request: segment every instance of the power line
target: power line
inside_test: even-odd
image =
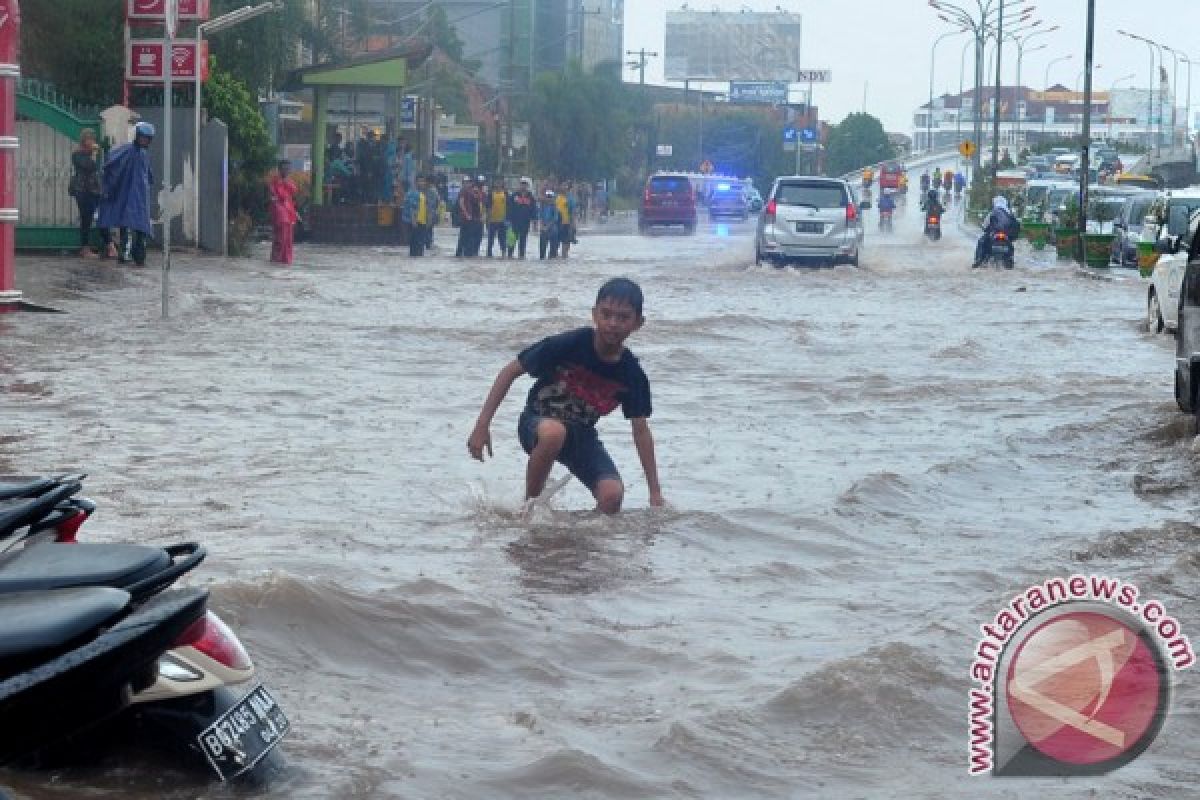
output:
[[[635,55],[639,57],[637,61],[626,62],[629,67],[639,70],[639,84],[645,86],[645,71],[648,59],[651,57],[657,58],[659,54],[655,52],[648,52],[644,47],[636,51],[629,50],[625,51],[625,55]]]

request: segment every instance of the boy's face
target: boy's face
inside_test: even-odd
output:
[[[595,305],[592,312],[594,326],[601,341],[608,347],[620,346],[632,333],[640,328],[645,320],[636,312],[630,303],[612,298],[605,298]]]

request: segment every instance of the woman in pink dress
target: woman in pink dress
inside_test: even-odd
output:
[[[293,244],[294,226],[298,219],[295,205],[296,185],[289,179],[290,165],[288,161],[279,161],[277,175],[272,178],[269,185],[270,217],[273,230],[273,239],[270,261],[290,265],[293,258]]]

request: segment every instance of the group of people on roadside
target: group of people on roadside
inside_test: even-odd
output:
[[[931,176],[928,171],[921,175],[920,181],[922,196],[932,190],[943,192],[943,199],[948,203],[952,197],[960,197],[966,188],[966,177],[963,172],[950,169],[944,171],[939,167],[935,167]]]
[[[325,182],[331,188],[332,202],[358,204],[392,203],[416,186],[416,166],[413,152],[407,140],[399,136],[390,139],[386,136],[379,136],[374,129],[366,128],[357,142],[348,142],[343,145],[341,132],[334,132],[325,153]]]
[[[78,149],[72,153],[72,174],[68,184],[68,193],[75,199],[80,219],[80,256],[89,259],[101,258],[116,259],[118,263],[132,262],[138,266],[144,266],[146,255],[146,239],[153,235],[150,213],[150,195],[154,180],[149,149],[155,135],[155,128],[150,122],[140,122],[135,126],[133,142],[114,148],[105,159],[93,128],[86,128],[81,132]],[[99,252],[92,248],[92,228],[99,232]],[[114,239],[113,230],[120,231]]]
[[[557,192],[548,185],[540,198],[534,195],[530,178],[522,177],[515,191],[509,192],[499,177],[489,186],[483,175],[465,184],[458,193],[453,206],[454,219],[459,231],[455,257],[476,257],[480,255],[485,237],[487,241],[486,257],[526,258],[528,236],[535,226],[539,233],[539,255],[541,259],[567,258],[572,244],[577,243],[576,232],[579,204],[570,181],[564,182]]]

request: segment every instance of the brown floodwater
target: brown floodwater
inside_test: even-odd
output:
[[[784,270],[753,266],[752,225],[706,226],[696,235],[636,236],[626,220],[585,233],[569,262],[454,260],[449,230],[439,231],[442,254],[411,261],[402,249],[300,247],[292,270],[249,260],[176,259],[170,319],[159,319],[159,272],[55,260],[22,262],[29,297],[68,312],[0,317],[0,470],[24,474],[81,469],[100,510],[83,531],[92,541],[203,541],[211,555],[191,580],[212,589],[212,605],[234,626],[293,722],[286,775],[265,798],[645,798],[970,797],[1186,797],[1200,784],[1197,680],[1181,672],[1165,729],[1142,757],[1106,778],[1026,781],[967,778],[967,691],[978,626],[1026,584],[1080,570],[1121,576],[1161,600],[1192,634],[1200,630],[1196,465],[1189,422],[1176,412],[1171,394],[1172,340],[1143,330],[1144,285],[1133,275],[1098,281],[1021,246],[1017,270],[968,271],[972,241],[952,229],[940,243],[923,242],[915,209],[907,209],[890,237],[870,230],[862,268]],[[629,340],[651,379],[658,458],[669,509],[651,511],[626,422],[617,413],[599,428],[627,482],[626,511],[612,519],[594,515],[585,489],[573,482],[527,517],[520,513],[524,458],[514,428],[529,380],[518,381],[494,423],[495,459],[471,462],[464,443],[495,373],[527,342],[587,322],[596,288],[618,274],[642,283],[647,324]],[[18,798],[177,798],[234,796],[149,756],[130,754],[93,766],[0,775]]]

